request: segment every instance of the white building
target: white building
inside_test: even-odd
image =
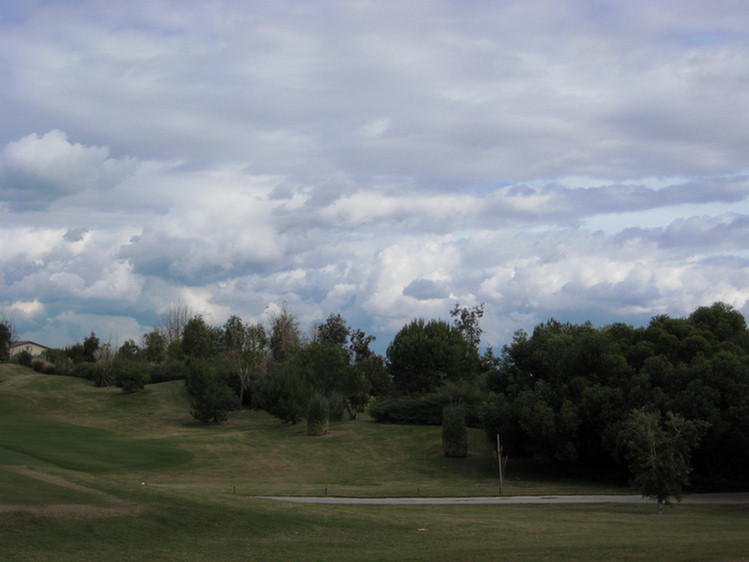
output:
[[[40,344],[30,341],[18,341],[16,342],[11,342],[9,350],[10,358],[23,351],[28,351],[32,357],[38,357],[45,351],[49,349],[49,348]]]

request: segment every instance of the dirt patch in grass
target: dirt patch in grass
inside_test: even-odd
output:
[[[149,506],[122,500],[98,490],[72,482],[62,477],[49,474],[26,467],[14,466],[2,466],[3,469],[31,478],[57,486],[93,495],[102,502],[94,504],[60,504],[38,505],[0,505],[0,513],[23,513],[56,517],[93,518],[106,517],[120,515],[134,515],[147,511]]]

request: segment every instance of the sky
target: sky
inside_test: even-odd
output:
[[[656,314],[685,317],[698,307],[721,301],[749,314],[749,1],[684,2],[676,0],[340,1],[0,1],[0,313],[13,321],[18,337],[53,347],[71,345],[94,331],[101,341],[118,345],[152,330],[170,304],[181,303],[216,326],[232,315],[267,325],[269,314],[286,305],[305,330],[335,312],[377,339],[374,346],[382,353],[398,330],[415,317],[448,319],[453,305],[485,305],[483,344],[500,349],[518,331],[545,321],[645,324]]]

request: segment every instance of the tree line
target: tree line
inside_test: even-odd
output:
[[[437,322],[413,321],[398,333],[387,351],[387,365],[396,391],[370,406],[376,420],[399,423],[438,423],[446,405],[462,404],[469,424],[484,428],[491,444],[501,435],[502,457],[533,458],[534,464],[550,471],[588,478],[631,479],[638,487],[660,503],[677,496],[690,481],[702,489],[745,488],[749,483],[749,337],[745,317],[724,302],[698,308],[686,318],[655,315],[647,326],[636,328],[619,322],[596,329],[591,323],[571,324],[551,319],[536,326],[531,334],[520,330],[496,357],[491,347],[479,356],[476,341],[478,315],[466,309],[453,310],[453,327]]]
[[[224,421],[231,410],[244,407],[263,408],[284,422],[297,423],[305,418],[320,431],[320,420],[354,417],[366,408],[377,422],[442,425],[445,408],[458,406],[466,425],[483,428],[492,444],[500,434],[504,457],[529,458],[545,469],[577,476],[635,480],[642,490],[660,489],[659,501],[677,494],[689,480],[702,487],[747,487],[749,458],[749,334],[744,316],[724,303],[697,308],[686,319],[657,315],[644,327],[617,323],[597,328],[590,323],[570,324],[551,319],[536,326],[530,334],[521,329],[497,355],[491,347],[480,352],[484,306],[464,307],[458,304],[450,311],[451,321],[413,319],[396,334],[382,357],[370,348],[374,337],[350,326],[340,314],[332,314],[305,336],[296,318],[286,306],[271,317],[269,328],[231,316],[223,326],[211,326],[181,305],[169,309],[160,327],[143,336],[140,344],[128,340],[117,350],[100,343],[93,332],[81,343],[49,354],[58,372],[89,378],[97,385],[117,384],[130,393],[149,383],[183,378],[191,397],[191,414],[205,423]]]

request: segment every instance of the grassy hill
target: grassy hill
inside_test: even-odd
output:
[[[255,495],[280,494],[379,496],[412,495],[491,495],[497,492],[496,463],[480,431],[471,431],[467,459],[445,459],[442,453],[439,427],[385,426],[362,420],[334,423],[325,437],[307,437],[303,426],[285,426],[263,412],[235,412],[224,426],[201,426],[190,417],[188,398],[181,381],[148,386],[144,392],[126,396],[117,389],[93,387],[85,380],[39,374],[16,365],[0,365],[0,551],[4,560],[352,560],[474,560],[523,559],[547,560],[627,555],[630,560],[650,560],[656,548],[661,560],[741,559],[749,549],[746,532],[749,514],[741,508],[682,506],[656,521],[648,506],[456,506],[450,507],[316,506],[291,505],[256,499]],[[596,486],[578,482],[549,481],[514,469],[512,458],[507,493],[537,494],[602,491]]]

